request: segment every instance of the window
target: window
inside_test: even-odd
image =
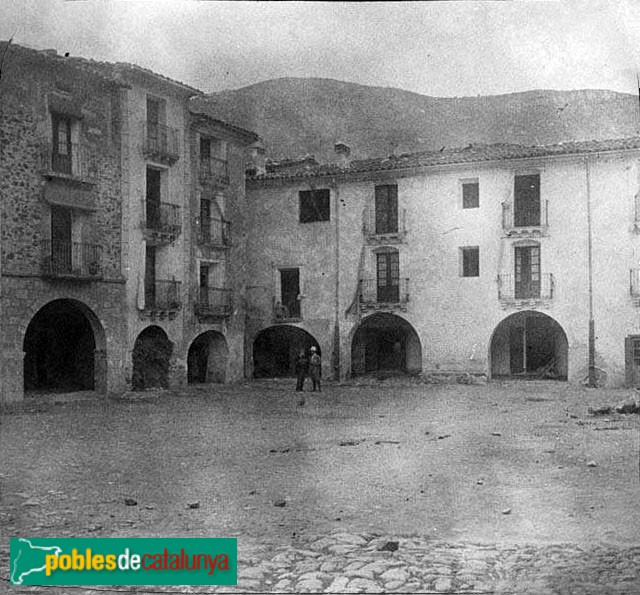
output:
[[[461,249],[462,277],[479,277],[479,247],[465,247]]]
[[[54,172],[62,173],[71,175],[73,172],[72,137],[72,119],[64,115],[54,113],[52,116],[52,158],[51,167]]]
[[[162,225],[161,203],[162,175],[161,171],[153,168],[147,168],[146,177],[146,218],[147,228],[152,229],[161,229]]]
[[[290,269],[280,269],[280,299],[276,306],[276,318],[301,318],[300,299],[300,275],[298,267]]]
[[[520,299],[539,298],[541,293],[540,246],[514,246],[515,299]]]
[[[478,180],[464,180],[462,184],[463,209],[479,208],[479,184]]]
[[[306,223],[326,221],[330,221],[330,193],[329,189],[322,189],[318,190],[299,191],[299,219],[300,223]]]
[[[377,283],[377,301],[383,303],[394,303],[399,302],[400,279],[399,274],[399,253],[395,251],[393,252],[381,252],[376,255]]]
[[[227,145],[226,141],[203,136],[200,136],[200,170],[201,178],[207,178],[214,177],[219,178],[227,176]]]
[[[539,174],[532,174],[528,175],[516,175],[514,183],[514,227],[537,226],[541,225],[540,193],[540,178]]]
[[[375,230],[376,234],[398,233],[398,190],[397,185],[382,185],[375,187]]]

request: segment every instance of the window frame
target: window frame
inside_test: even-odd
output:
[[[331,219],[331,193],[329,188],[319,188],[321,189],[298,190],[298,208],[299,206],[298,220],[300,224],[329,222]],[[315,201],[319,198],[327,203],[318,206]],[[314,216],[315,214],[316,218],[310,218]],[[306,216],[302,217],[305,212]]]
[[[460,180],[460,186],[462,198],[462,206],[463,210],[480,208],[480,201],[479,182],[479,178],[466,178]],[[469,198],[465,196],[465,187],[475,187],[475,196],[471,196],[476,200],[473,204],[467,204],[467,198]]]
[[[477,246],[464,246],[459,248],[460,260],[460,278],[480,278],[480,247],[476,245]],[[475,254],[475,263],[468,260],[468,255]]]

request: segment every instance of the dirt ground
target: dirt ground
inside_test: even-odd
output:
[[[519,543],[552,542],[630,544],[640,542],[638,415],[589,416],[588,405],[617,404],[635,395],[634,391],[586,389],[556,382],[504,382],[485,385],[327,386],[322,394],[308,392],[305,408],[296,407],[295,381],[259,381],[239,386],[197,386],[180,393],[148,394],[134,400],[80,401],[53,404],[43,397],[24,406],[4,410],[0,418],[0,550],[7,553],[9,536],[236,536],[254,541],[280,542],[339,530],[397,535],[419,535],[455,542]],[[125,505],[125,498],[135,499],[137,506]],[[273,506],[278,499],[285,499],[286,507]]]

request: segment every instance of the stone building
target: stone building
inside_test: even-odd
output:
[[[119,392],[132,388],[175,387],[192,382],[220,382],[240,378],[243,367],[244,315],[244,171],[246,147],[257,140],[257,135],[217,120],[192,98],[202,95],[198,90],[134,65],[103,63],[10,45],[2,75],[0,188],[3,197],[1,303],[3,318],[0,401],[21,400],[25,390]]]
[[[21,400],[24,390],[94,390],[102,393],[124,389],[125,348],[127,332],[122,313],[126,298],[122,262],[121,130],[119,124],[121,85],[117,80],[90,67],[87,62],[11,45],[6,52],[0,86],[0,194],[2,198],[1,225],[1,297],[2,318],[0,376],[0,401]]]
[[[342,378],[363,373],[388,371],[485,374],[491,377],[551,377],[583,382],[590,370],[600,383],[612,385],[637,384],[640,361],[640,231],[638,203],[640,180],[640,138],[609,141],[567,143],[550,146],[485,145],[350,162],[348,146],[336,144],[336,164],[318,165],[311,159],[275,164],[247,181],[247,198],[252,227],[261,231],[248,237],[247,372],[257,377],[291,373],[295,353],[314,344],[322,351],[325,376]]]

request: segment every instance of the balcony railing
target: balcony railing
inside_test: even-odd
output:
[[[367,239],[373,242],[398,243],[403,242],[406,236],[406,210],[401,210],[398,214],[396,221],[387,221],[383,222],[377,220],[375,206],[370,204],[364,211],[363,231]]]
[[[509,302],[533,300],[547,301],[553,299],[554,291],[554,279],[552,274],[541,274],[539,280],[529,280],[519,281],[514,274],[502,274],[498,275],[498,297],[501,302]]]
[[[515,211],[513,202],[502,202],[502,225],[503,229],[507,235],[514,236],[543,235],[548,227],[548,201],[540,200],[540,213],[531,213]]]
[[[60,241],[56,240],[43,240],[42,245],[42,256],[41,269],[42,275],[47,277],[83,280],[99,279],[102,275],[102,246],[93,244]]]
[[[359,300],[361,304],[370,305],[379,305],[384,304],[388,305],[397,304],[406,304],[409,300],[409,278],[400,278],[388,285],[380,285],[377,279],[362,279],[359,283]]]
[[[214,157],[201,157],[199,164],[199,179],[202,184],[213,184],[225,186],[229,184],[228,167],[227,160]]]
[[[231,245],[231,224],[227,221],[215,219],[210,219],[210,220],[200,221],[199,240],[201,244],[205,245],[223,247],[227,247]]]
[[[274,320],[278,322],[297,321],[302,319],[300,301],[297,299],[290,299],[283,302],[277,301],[274,304]]]
[[[168,126],[156,123],[143,122],[143,152],[144,156],[154,161],[167,164],[171,164],[177,161],[180,156],[180,146],[178,134],[178,130]]]
[[[229,316],[232,312],[232,294],[231,290],[224,288],[199,287],[198,290],[198,297],[195,306],[196,315],[203,317],[220,317]]]
[[[156,280],[154,281],[145,283],[145,309],[150,310],[179,310],[182,304],[181,299],[181,282],[173,280]]]
[[[162,243],[162,241],[171,242],[180,234],[181,229],[180,206],[171,203],[143,201],[144,212],[143,227],[146,231],[148,236],[153,236],[152,239]]]
[[[43,164],[43,171],[45,175],[93,183],[99,178],[100,172],[99,160],[91,147],[81,143],[49,143],[44,144],[42,156]]]

